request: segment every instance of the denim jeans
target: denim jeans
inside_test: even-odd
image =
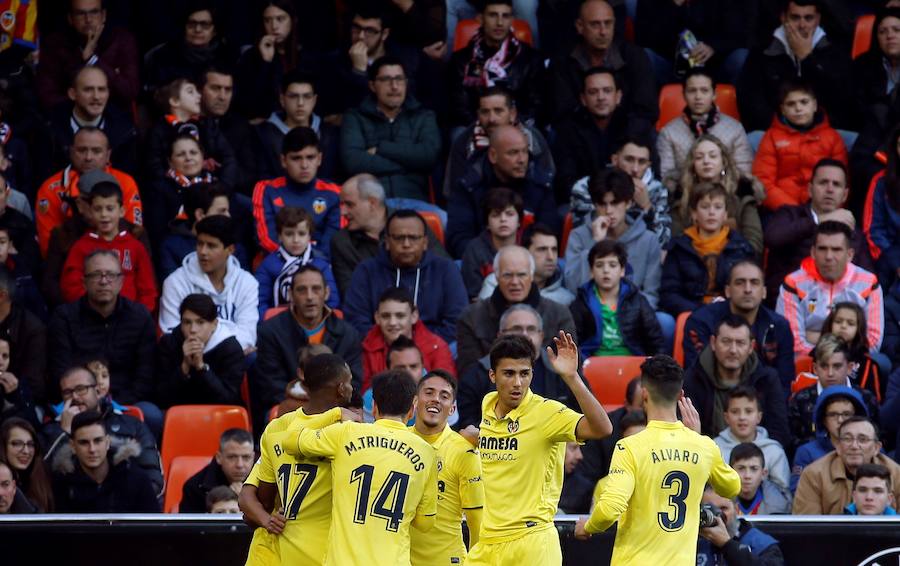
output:
[[[661,327],[664,341],[664,349],[662,353],[672,355],[673,349],[676,320],[668,313],[656,311],[655,315]]]
[[[457,23],[461,20],[475,18],[478,14],[478,10],[466,0],[447,0],[446,5],[448,39],[447,37],[448,55],[452,51]],[[538,47],[539,43],[538,24],[537,16],[538,0],[513,0],[513,11],[515,19],[525,19],[531,28],[534,46]]]

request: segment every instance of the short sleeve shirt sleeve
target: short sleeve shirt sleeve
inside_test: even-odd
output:
[[[535,410],[535,418],[539,420],[543,429],[544,436],[552,442],[576,442],[576,427],[583,415],[570,409],[564,405],[554,400],[546,400]]]

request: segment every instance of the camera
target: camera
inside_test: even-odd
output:
[[[717,518],[722,516],[722,512],[716,505],[709,503],[700,505],[700,528],[708,528],[716,526],[717,522]]]

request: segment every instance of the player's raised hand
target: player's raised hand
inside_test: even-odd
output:
[[[678,407],[680,411],[683,424],[690,429],[699,434],[701,433],[701,425],[699,413],[692,403],[691,399],[682,393],[678,401]]]
[[[551,366],[558,375],[563,378],[577,376],[578,364],[578,349],[573,338],[570,334],[560,330],[558,337],[554,337],[553,341],[556,346],[556,352],[554,352],[552,347],[548,346],[546,350]]]
[[[585,529],[585,525],[587,521],[587,517],[582,517],[577,520],[575,527],[575,534],[576,539],[583,540],[588,540],[591,536]]]

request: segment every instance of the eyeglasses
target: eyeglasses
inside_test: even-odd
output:
[[[103,9],[97,8],[89,10],[75,10],[71,12],[72,16],[76,18],[86,19],[84,20],[95,18],[100,16]]]
[[[383,30],[372,27],[365,27],[354,23],[355,24],[351,24],[351,31],[354,33],[366,35],[370,36],[374,36],[382,33]]]
[[[212,29],[214,25],[213,21],[207,20],[187,20],[186,24],[186,28],[192,28],[198,30],[204,31]]]
[[[73,388],[69,389],[63,389],[61,392],[62,398],[65,399],[71,398],[74,395],[72,394],[80,396],[84,395],[90,390],[95,388],[97,384],[93,384],[89,385],[78,385]]]
[[[871,437],[860,435],[861,436],[843,435],[839,437],[839,441],[843,444],[850,446],[855,442],[861,447],[864,447],[872,443],[875,439]]]
[[[851,417],[856,413],[852,412],[826,412],[825,417],[829,419],[838,419],[845,420]]]
[[[33,441],[12,440],[9,444],[16,451],[22,451],[27,448],[30,451],[34,451],[36,446],[35,442]]]
[[[388,237],[393,241],[397,243],[403,243],[407,242],[415,244],[421,241],[426,236],[423,234],[414,235],[408,234],[388,234]]]
[[[84,274],[84,278],[89,281],[101,281],[103,280],[111,282],[117,281],[119,279],[124,275],[120,272],[92,272]]]
[[[376,83],[383,84],[404,84],[407,82],[407,78],[404,76],[382,76],[374,78]]]

